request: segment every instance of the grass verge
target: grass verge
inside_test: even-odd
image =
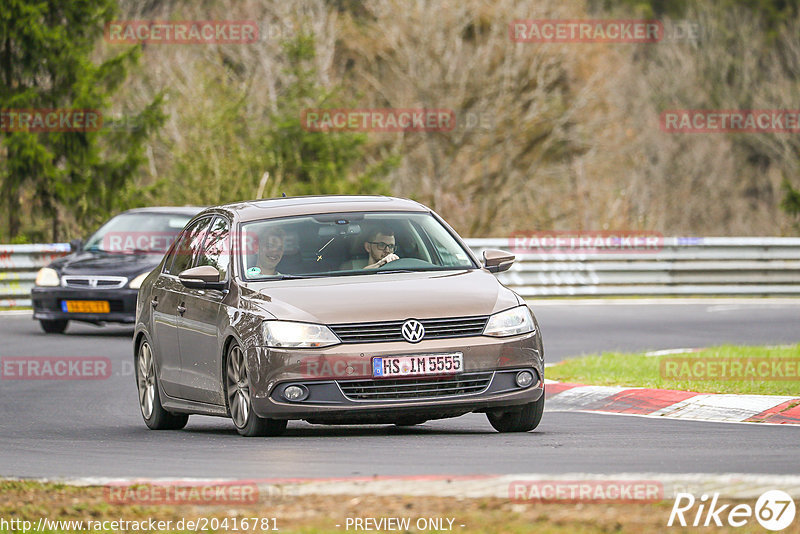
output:
[[[291,496],[262,498],[253,504],[223,506],[114,504],[107,501],[108,492],[102,487],[81,487],[33,482],[6,482],[0,482],[0,519],[30,521],[35,525],[42,517],[55,521],[101,521],[171,521],[173,526],[180,520],[229,520],[229,528],[139,530],[139,532],[234,532],[231,526],[233,518],[269,518],[280,532],[312,534],[354,532],[354,527],[346,528],[348,518],[409,518],[412,526],[407,532],[441,532],[501,534],[520,534],[530,532],[549,534],[672,532],[691,532],[692,528],[666,527],[674,500],[670,497],[656,503],[567,503],[514,502],[507,499],[491,498],[399,497],[362,495],[308,496]],[[442,520],[447,529],[416,529],[416,522],[421,518],[426,521],[430,518]],[[715,532],[759,533],[758,523],[750,521],[744,528],[711,529]],[[108,532],[112,530],[80,530],[73,528],[48,528],[37,532]],[[800,525],[795,524],[783,532],[800,533]],[[273,532],[271,525],[269,530],[249,528],[247,532]],[[0,532],[9,531],[0,527]]]
[[[596,385],[611,385],[694,391],[704,393],[726,393],[800,396],[800,345],[774,347],[768,346],[742,346],[725,345],[694,352],[656,356],[649,356],[644,353],[625,353],[609,352],[596,356],[588,356],[565,360],[547,368],[546,377],[557,381]]]

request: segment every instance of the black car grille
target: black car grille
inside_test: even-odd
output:
[[[494,371],[466,373],[444,377],[433,378],[427,377],[396,379],[389,379],[342,381],[337,382],[345,396],[351,400],[365,401],[413,399],[437,397],[449,397],[479,393],[487,389],[493,377]]]
[[[106,276],[94,276],[64,275],[62,279],[64,287],[74,288],[95,289],[114,289],[123,287],[128,281],[126,277]]]
[[[405,341],[401,331],[404,320],[396,321],[328,325],[343,343],[359,343]],[[489,316],[474,316],[468,317],[433,319],[419,319],[426,331],[422,340],[476,336],[481,335]]]

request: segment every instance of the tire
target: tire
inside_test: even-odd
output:
[[[42,319],[38,322],[40,322],[41,327],[45,333],[52,334],[60,334],[64,333],[68,325],[69,321],[67,320],[46,320]]]
[[[246,437],[269,436],[279,436],[284,432],[287,426],[287,420],[261,418],[253,412],[250,391],[250,383],[244,353],[235,341],[229,348],[226,356],[225,389],[226,401],[231,418],[239,434]]]
[[[137,352],[136,367],[137,388],[139,399],[140,410],[146,425],[152,430],[175,430],[182,429],[188,422],[188,415],[180,414],[173,414],[165,410],[161,404],[153,354],[149,344],[146,340],[141,343]]]
[[[490,423],[497,431],[502,433],[509,432],[527,432],[536,428],[539,424],[542,417],[545,401],[544,391],[539,400],[522,406],[513,410],[503,411],[487,412],[487,417]]]

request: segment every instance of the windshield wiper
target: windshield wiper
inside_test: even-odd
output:
[[[277,275],[269,275],[257,278],[252,281],[269,281],[273,280],[296,279],[302,279],[317,278],[321,275],[308,275],[286,274],[281,274]]]
[[[471,268],[469,267],[447,266],[436,266],[434,267],[426,267],[415,269],[395,269],[385,270],[387,269],[372,271],[367,271],[374,274],[397,273],[410,273],[433,272],[455,271],[468,270]]]

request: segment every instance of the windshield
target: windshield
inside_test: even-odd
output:
[[[190,215],[159,213],[131,213],[118,215],[110,220],[91,236],[84,247],[84,250],[123,254],[140,253],[164,253],[190,219]]]
[[[261,280],[299,277],[342,276],[395,272],[467,269],[477,268],[467,252],[442,224],[429,213],[412,213],[362,212],[354,213],[317,215],[264,220],[246,223],[241,226],[241,263],[245,280]]]

